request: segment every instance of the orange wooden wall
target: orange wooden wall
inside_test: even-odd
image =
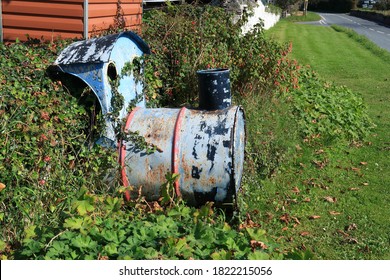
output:
[[[59,38],[79,38],[89,36],[94,33],[108,28],[114,24],[114,19],[117,13],[117,6],[118,0],[55,0],[47,1],[15,0],[1,0],[2,4],[1,8],[2,12],[2,31],[3,39],[13,41],[17,38],[22,41],[27,39],[27,34],[32,38],[43,38],[48,41]],[[123,17],[127,29],[135,29],[140,25],[142,16],[142,0],[121,0],[121,5]],[[84,2],[87,2],[88,10],[87,14],[84,10]]]

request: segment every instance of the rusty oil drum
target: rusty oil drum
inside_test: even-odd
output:
[[[137,107],[129,115],[126,123],[125,132],[136,132],[139,136],[143,136],[146,142],[156,147],[156,152],[149,154],[131,141],[122,141],[119,150],[119,155],[122,166],[122,178],[124,186],[134,186],[133,190],[129,195],[133,198],[138,196],[140,188],[143,196],[148,200],[157,200],[161,195],[161,186],[166,181],[166,173],[175,173],[181,175],[175,184],[176,194],[181,197],[190,205],[201,205],[208,201],[214,201],[218,205],[231,204],[240,185],[243,171],[245,136],[245,119],[243,109],[237,105],[226,109],[210,111],[187,109],[188,108],[174,109],[160,108],[152,109]]]

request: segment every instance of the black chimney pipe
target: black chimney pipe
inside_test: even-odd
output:
[[[225,109],[231,106],[231,93],[230,86],[229,69],[208,69],[197,71],[199,90],[199,109],[204,110],[218,110]]]

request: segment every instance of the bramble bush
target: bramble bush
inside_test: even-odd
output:
[[[245,95],[249,92],[256,92],[260,95],[273,92],[279,85],[279,80],[287,79],[282,61],[289,51],[287,47],[265,39],[261,23],[256,25],[253,30],[243,35],[242,28],[247,19],[247,14],[237,21],[233,20],[233,15],[221,8],[210,6],[200,6],[186,5],[174,6],[168,5],[167,9],[147,11],[144,16],[144,24],[142,34],[143,39],[150,45],[152,55],[145,57],[145,90],[151,106],[155,104],[175,106],[186,104],[193,106],[197,105],[198,92],[196,70],[215,68],[229,68],[233,96],[239,97]]]
[[[53,62],[59,50],[64,47],[63,43],[44,44],[29,42],[24,44],[18,43],[8,45],[0,44],[0,58],[2,69],[0,76],[0,125],[1,129],[0,154],[0,217],[2,240],[12,247],[18,247],[25,227],[38,224],[43,228],[56,226],[60,222],[58,218],[82,185],[99,193],[108,191],[109,187],[101,179],[110,168],[116,169],[116,156],[98,146],[91,146],[89,136],[89,115],[83,106],[79,105],[76,99],[64,91],[61,84],[52,82],[45,74],[45,68]]]

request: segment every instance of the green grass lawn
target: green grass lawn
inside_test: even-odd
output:
[[[363,145],[349,145],[345,143],[333,143],[329,145],[310,147],[297,143],[290,160],[278,172],[277,176],[262,181],[260,186],[247,181],[245,197],[248,209],[255,221],[261,223],[270,235],[280,244],[282,250],[296,251],[297,257],[305,258],[304,251],[313,253],[314,258],[327,259],[390,259],[390,63],[385,58],[377,55],[342,32],[336,32],[334,28],[299,24],[286,21],[282,21],[267,32],[267,36],[282,42],[292,42],[293,48],[291,58],[297,59],[300,64],[309,65],[324,78],[339,85],[344,85],[363,96],[370,116],[377,126]]]

